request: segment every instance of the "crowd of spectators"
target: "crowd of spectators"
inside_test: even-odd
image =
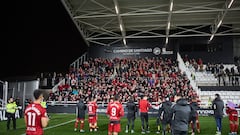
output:
[[[219,85],[222,84],[225,86],[228,85],[237,86],[235,85],[239,86],[240,84],[239,85],[240,71],[240,65],[228,67],[226,67],[222,64],[214,64],[208,63],[206,66],[206,71],[211,73],[215,75],[218,79],[218,83]]]
[[[207,63],[205,67],[204,67],[202,59],[200,57],[198,60],[194,59],[189,59],[187,55],[185,55],[184,60],[185,64],[189,69],[193,69],[195,71],[199,71],[201,72],[206,71],[206,72],[214,74],[215,77],[218,78],[218,84],[220,85],[222,84],[223,86],[230,85],[234,86],[239,85],[240,71],[240,64],[230,66],[225,66],[223,63],[219,64],[211,63]]]
[[[43,72],[45,73],[40,73],[37,78],[39,78],[40,82],[40,87],[52,87],[59,83],[60,81],[64,79],[64,75],[62,73],[52,72],[54,73],[47,72]]]
[[[79,69],[70,68],[70,72],[64,76],[65,80],[65,84],[58,86],[58,90],[54,93],[50,93],[49,100],[52,101],[76,101],[81,98],[88,102],[89,97],[94,97],[98,98],[98,101],[108,102],[113,95],[119,94],[122,102],[126,102],[130,96],[134,96],[134,101],[137,101],[141,95],[147,95],[152,102],[157,101],[159,97],[168,97],[173,101],[173,94],[180,93],[184,96],[190,99],[194,96],[198,96],[194,89],[190,86],[190,82],[185,74],[180,71],[177,65],[177,62],[172,60],[168,58],[163,58],[159,57],[157,58],[129,58],[121,59],[117,58],[113,59],[106,59],[100,58],[90,59],[82,64]]]

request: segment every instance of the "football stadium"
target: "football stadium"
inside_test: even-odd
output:
[[[240,110],[240,0],[54,0],[50,2],[46,1],[39,4],[34,2],[30,4],[32,15],[22,15],[20,10],[24,4],[15,3],[17,13],[21,14],[18,19],[23,21],[22,31],[18,29],[11,33],[9,45],[20,43],[30,44],[30,47],[22,46],[4,49],[6,51],[1,62],[5,69],[1,71],[0,80],[0,135],[72,135],[80,134],[93,135],[103,135],[146,134],[153,135],[157,134],[166,135],[235,135],[240,134],[239,122]],[[6,58],[10,55],[14,58]]]

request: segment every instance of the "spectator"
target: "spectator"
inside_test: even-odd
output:
[[[232,78],[230,78],[232,86],[234,86],[234,82],[235,78],[234,80],[235,74],[235,70],[233,66],[230,70],[232,71],[230,73],[231,77]]]

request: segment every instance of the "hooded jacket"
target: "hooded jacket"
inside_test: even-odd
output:
[[[172,112],[171,110],[172,116],[172,122],[171,120],[172,128],[173,130],[182,131],[188,131],[188,126],[189,118],[191,111],[191,109],[186,99],[180,98],[182,99],[177,100],[176,104],[172,106]]]
[[[161,118],[162,122],[162,123],[166,123],[170,122],[171,118],[171,112],[172,102],[168,101],[166,101],[162,103],[160,108],[159,109],[159,117]]]
[[[219,97],[218,97],[214,99],[212,103],[212,108],[214,111],[214,117],[218,118],[222,118],[224,114],[223,111],[224,107],[224,103],[222,99]]]

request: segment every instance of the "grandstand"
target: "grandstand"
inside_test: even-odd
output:
[[[200,116],[212,116],[213,112],[211,105],[216,93],[219,93],[225,104],[230,101],[237,105],[240,115],[240,61],[234,61],[234,57],[240,57],[240,0],[119,0],[61,0],[61,2],[79,32],[84,40],[84,43],[87,47],[86,52],[78,55],[80,57],[70,62],[68,72],[41,73],[33,79],[21,81],[0,81],[0,112],[1,120],[5,120],[5,105],[9,97],[13,96],[21,99],[22,110],[19,110],[18,114],[21,118],[21,112],[33,97],[32,93],[34,89],[44,89],[47,94],[48,111],[53,117],[54,123],[58,129],[57,119],[66,124],[58,126],[63,126],[70,128],[76,113],[75,105],[82,98],[85,103],[89,101],[91,97],[95,97],[99,106],[98,113],[103,121],[99,123],[105,131],[106,111],[106,107],[112,97],[118,94],[124,106],[131,96],[136,104],[142,95],[146,95],[152,104],[156,105],[159,99],[168,98],[174,103],[174,95],[179,93],[189,101],[196,97],[200,106],[198,112]],[[150,108],[149,113],[151,117],[151,126],[153,126],[157,111]],[[204,124],[210,126],[214,123],[209,124],[210,119],[205,117],[200,117]],[[224,124],[225,128],[223,133],[228,133],[226,126],[227,119],[224,117]],[[209,134],[206,132],[212,132],[203,126],[203,134]],[[55,132],[51,129],[46,133],[51,135],[50,131]],[[122,121],[126,125],[126,118]],[[106,132],[100,131],[101,135]],[[66,117],[67,121],[62,120]],[[61,114],[70,114],[66,116]]]

